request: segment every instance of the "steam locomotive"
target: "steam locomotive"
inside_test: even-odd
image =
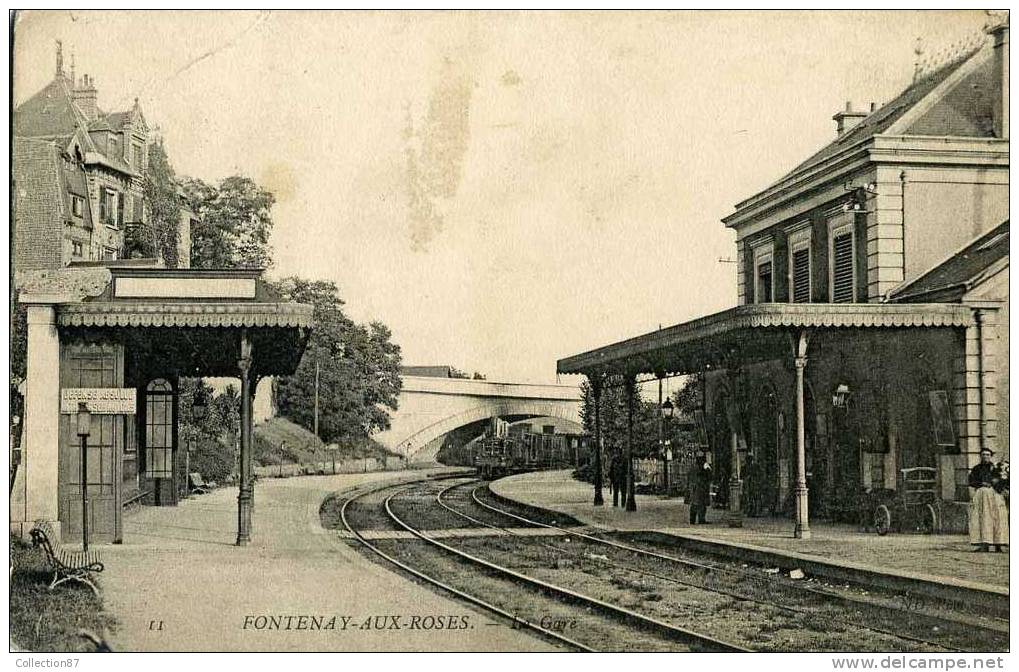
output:
[[[575,468],[588,461],[589,436],[581,434],[571,434],[537,433],[530,430],[528,425],[513,425],[494,417],[484,436],[468,445],[471,454],[467,457],[482,478],[490,479],[521,472],[548,469]]]

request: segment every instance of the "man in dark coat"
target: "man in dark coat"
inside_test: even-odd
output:
[[[622,505],[625,505],[626,498],[625,494],[626,478],[624,460],[617,450],[614,454],[610,464],[609,476],[613,499],[613,506],[620,506],[620,499],[622,499]]]
[[[694,462],[694,466],[688,476],[688,500],[690,512],[689,517],[690,524],[706,524],[706,512],[710,499],[710,488],[712,477],[712,471],[703,454],[698,454]]]

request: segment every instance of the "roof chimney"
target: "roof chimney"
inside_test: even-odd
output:
[[[94,121],[98,115],[97,100],[97,91],[94,85],[94,80],[87,74],[82,77],[80,85],[75,87],[72,93],[72,98],[74,102],[85,116],[88,121]]]
[[[58,40],[56,42],[56,77],[60,78],[64,77],[63,66],[62,41]]]
[[[994,56],[994,76],[1000,84],[999,97],[993,102],[993,113],[994,131],[996,138],[1009,139],[1009,24],[1007,13],[1004,20],[997,25],[990,28],[988,32],[993,36]]]
[[[832,118],[836,123],[837,127],[837,137],[840,138],[849,132],[865,118],[870,113],[861,111],[854,111],[851,102],[847,101],[845,110],[837,112]]]

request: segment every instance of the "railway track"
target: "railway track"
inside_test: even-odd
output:
[[[1008,649],[1007,622],[999,627],[970,620],[960,620],[918,612],[914,609],[899,609],[872,599],[862,599],[800,583],[784,584],[764,578],[760,573],[704,561],[677,557],[599,537],[533,519],[485,502],[477,495],[484,487],[477,480],[454,484],[439,491],[436,496],[436,502],[446,510],[475,524],[502,531],[505,535],[519,535],[504,522],[508,519],[523,525],[550,529],[589,545],[610,549],[615,556],[623,556],[628,562],[610,559],[607,553],[597,560],[616,569],[721,594],[735,599],[806,618],[817,615],[818,609],[801,606],[804,600],[798,599],[801,605],[789,604],[790,593],[808,593],[814,601],[822,600],[827,606],[866,617],[874,622],[866,622],[861,618],[839,618],[845,625],[885,637],[890,637],[937,651],[979,651]],[[769,581],[764,598],[755,597],[739,590],[711,584],[711,576],[724,575],[738,583]],[[470,488],[470,500],[474,507],[489,514],[488,520],[482,520],[478,511],[471,515],[449,505],[444,500],[452,490]],[[554,543],[532,539],[528,543],[540,544],[562,553],[584,553],[575,547],[568,549]],[[882,627],[879,623],[905,624],[913,633],[903,632],[902,628]],[[663,565],[672,569],[681,568],[683,573],[662,574],[659,568]],[[918,636],[917,631],[938,633],[937,638]],[[978,642],[966,649],[956,645],[963,642]],[[688,576],[691,571],[698,575],[695,579]],[[647,568],[648,562],[656,566],[652,569]],[[786,604],[779,603],[779,598],[785,598]],[[644,562],[633,562],[637,557]]]
[[[394,511],[394,500],[415,489],[434,487],[434,480],[405,484],[381,486],[349,496],[340,507],[340,518],[345,529],[369,551],[425,583],[435,586],[512,623],[513,627],[526,627],[546,639],[574,650],[588,651],[653,650],[746,651],[744,647],[671,624],[559,585],[529,576],[498,563],[471,554],[435,539]],[[405,540],[368,539],[366,529],[377,530],[387,524],[411,535],[418,545],[411,545]],[[378,500],[365,507],[364,502],[370,499]],[[567,635],[562,624],[571,624]],[[461,571],[465,566],[475,571],[467,573]]]

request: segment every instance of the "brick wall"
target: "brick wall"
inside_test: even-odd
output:
[[[60,192],[59,169],[56,146],[50,142],[17,138],[14,142],[13,178],[14,182],[14,266],[17,271],[61,268],[63,264],[62,248],[63,202]]]

